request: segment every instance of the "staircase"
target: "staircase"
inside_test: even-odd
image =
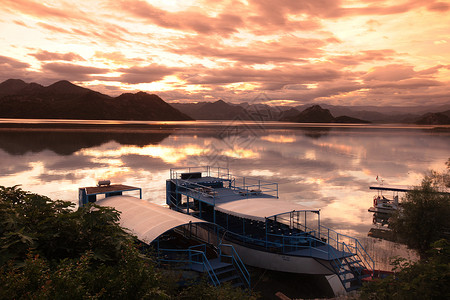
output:
[[[370,271],[365,267],[358,254],[334,260],[331,264],[335,272],[338,276],[343,286],[347,292],[358,289],[362,286],[362,282],[364,278],[367,278],[372,276]]]
[[[217,258],[209,261],[218,280],[220,285],[229,282],[232,286],[237,287],[245,287],[245,284],[239,273],[239,272],[233,264],[221,261],[221,258]]]
[[[231,245],[221,244],[219,248],[219,253],[218,257],[212,259],[208,259],[206,253],[206,244],[199,244],[183,250],[179,249],[159,249],[159,253],[158,257],[160,262],[171,263],[177,264],[179,268],[203,273],[207,276],[212,285],[217,286],[228,282],[235,287],[250,288],[250,276],[245,266],[242,262],[234,249]],[[226,248],[226,252],[222,250]]]

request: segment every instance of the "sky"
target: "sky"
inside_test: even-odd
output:
[[[223,100],[234,103],[244,102],[277,105],[325,104],[355,106],[416,106],[450,104],[450,0],[236,0],[167,0],[163,1],[139,0],[62,0],[58,1],[0,0],[0,82],[12,78],[48,85],[62,79],[113,96],[126,92],[144,91],[157,94],[168,102],[195,102]]]

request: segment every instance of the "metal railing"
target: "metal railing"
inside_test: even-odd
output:
[[[362,245],[357,238],[342,234],[320,224],[321,229],[320,238],[326,238],[329,245],[333,247],[339,251],[345,251],[346,249],[351,253],[358,256],[360,258],[363,265],[367,270],[371,270],[373,274],[375,267],[375,263],[371,257]]]
[[[175,168],[170,168],[170,179],[178,182],[181,180],[182,174],[196,172],[200,172],[202,177],[213,177],[222,180],[230,181],[230,187],[243,195],[266,194],[278,198],[278,183],[268,181],[251,177],[235,176],[231,174],[228,168],[204,166],[197,167]],[[194,184],[188,180],[183,180],[189,183]]]
[[[161,262],[175,263],[187,265],[190,264],[196,265],[200,265],[203,271],[206,271],[213,285],[216,286],[220,285],[220,282],[211,265],[205,254],[206,245],[202,244],[204,245],[199,245],[199,248],[204,249],[203,251],[195,250],[196,246],[186,249],[158,249],[158,260]]]
[[[203,166],[198,166],[194,167],[172,168],[170,170],[170,179],[180,179],[182,174],[186,173],[199,172],[202,174],[202,177],[216,177],[218,178],[230,180],[231,179],[231,175],[228,168],[219,167]]]
[[[176,193],[182,194],[193,198],[199,200],[205,200],[205,198],[209,199],[215,206],[216,200],[220,197],[221,200],[229,199],[233,199],[237,197],[248,198],[254,196],[263,194],[265,195],[269,195],[274,197],[278,197],[278,184],[274,183],[261,183],[254,185],[249,185],[238,187],[232,185],[231,189],[237,194],[221,195],[212,187],[193,182],[188,180],[180,179],[173,179],[172,181],[176,187]],[[275,188],[271,188],[267,186],[275,186]]]
[[[219,244],[218,249],[219,247],[219,255],[222,257],[226,257],[231,259],[232,261],[233,266],[239,271],[240,276],[244,283],[246,283],[247,287],[250,288],[251,284],[250,279],[250,275],[247,269],[237,253],[235,249],[232,245],[226,244]],[[227,255],[226,252],[230,252]],[[224,250],[225,247],[225,252]]]

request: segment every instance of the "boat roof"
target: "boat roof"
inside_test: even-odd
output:
[[[310,210],[299,204],[274,198],[249,198],[247,199],[241,199],[237,201],[232,201],[216,204],[215,209],[224,213],[244,218],[260,221],[265,221],[265,219],[273,216],[296,211],[302,211],[319,212],[319,210]]]
[[[97,201],[96,204],[103,206],[112,207],[121,212],[120,219],[120,225],[128,230],[140,240],[148,244],[149,244],[162,234],[174,228],[191,223],[209,223],[189,215],[179,213],[151,202],[130,196],[112,196]]]
[[[137,190],[141,190],[141,188],[126,185],[118,184],[113,184],[111,185],[102,186],[90,187],[84,187],[85,190],[87,195],[106,194],[106,193],[117,192],[130,191]]]
[[[373,185],[375,186],[370,186],[369,189],[375,190],[388,191],[407,192],[412,191],[413,189],[412,187],[404,185]]]
[[[371,186],[368,188],[374,190],[387,191],[408,192],[415,190],[414,189],[414,187],[403,185],[373,185],[375,186]],[[442,190],[444,191],[439,192],[442,193],[448,194],[450,193],[450,189],[446,188]]]

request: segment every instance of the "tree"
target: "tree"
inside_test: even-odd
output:
[[[417,187],[406,194],[406,199],[402,203],[402,209],[396,212],[390,220],[390,225],[396,237],[401,241],[405,242],[408,247],[416,250],[422,259],[427,257],[432,243],[440,239],[449,239],[450,231],[450,194],[444,191],[450,184],[449,176],[450,164],[450,158],[447,164],[447,172],[442,173],[434,172],[424,178],[420,187]]]
[[[119,212],[112,208],[102,207],[92,204],[82,207],[75,211],[72,203],[63,201],[53,201],[47,197],[21,190],[18,186],[10,187],[0,187],[0,299],[186,299],[198,299],[199,293],[207,295],[208,299],[255,299],[251,294],[228,286],[216,288],[205,283],[186,288],[175,286],[171,277],[163,276],[161,270],[157,269],[154,257],[150,254],[144,254],[138,250],[139,243],[119,225]]]
[[[112,260],[117,258],[123,245],[133,238],[118,224],[120,214],[112,208],[98,206],[94,204],[82,207],[74,211],[72,202],[64,201],[53,201],[47,197],[21,190],[18,186],[10,187],[0,187],[0,265],[11,259],[25,260],[26,256],[30,249],[35,253],[48,259],[76,258],[88,251],[92,251],[95,259],[104,260]]]
[[[412,263],[400,258],[395,258],[392,263],[394,267],[395,274],[383,279],[370,282],[364,285],[361,291],[361,299],[377,300],[394,299],[398,300],[421,299],[450,299],[450,243],[444,239],[434,243],[427,255],[428,259]]]

